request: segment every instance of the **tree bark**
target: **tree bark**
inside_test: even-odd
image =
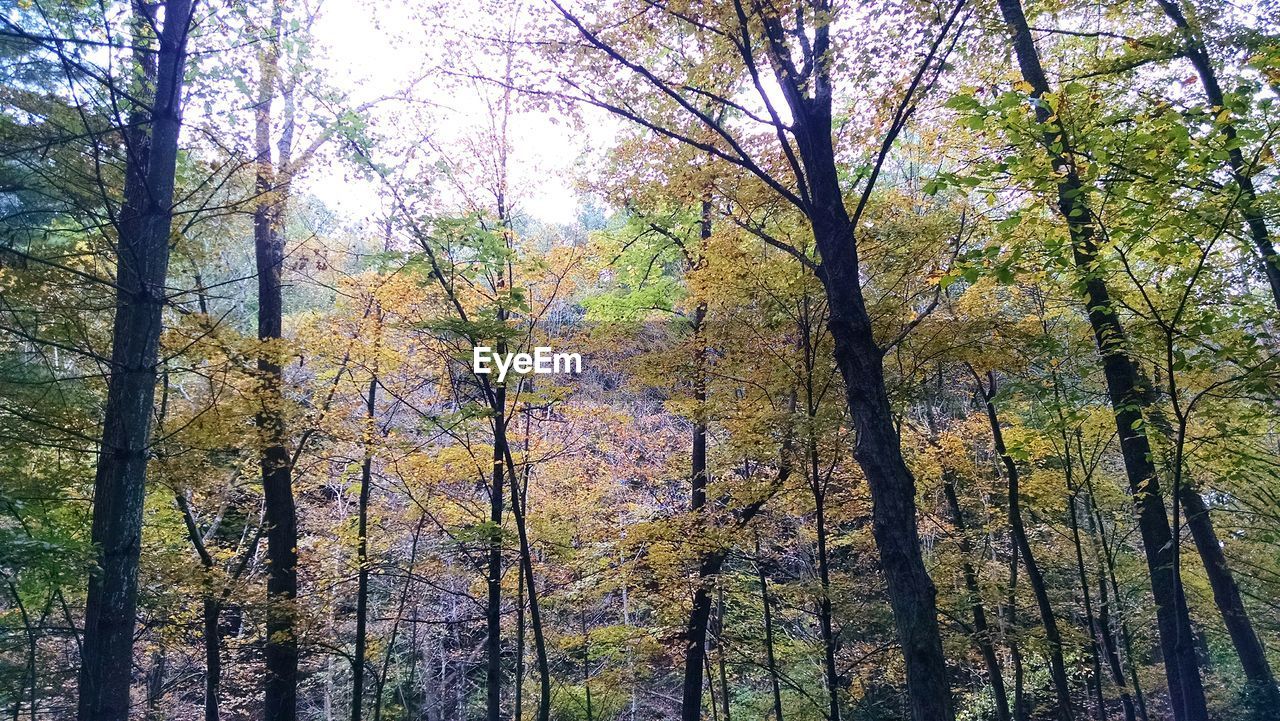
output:
[[[1212,522],[1209,509],[1198,491],[1189,483],[1181,483],[1179,490],[1179,498],[1185,512],[1186,520],[1210,583],[1214,598],[1249,683],[1249,703],[1257,709],[1280,709],[1280,694],[1263,646],[1248,616],[1239,590]]]
[[[268,568],[264,687],[264,721],[296,721],[297,707],[298,646],[295,603],[297,594],[297,519],[292,484],[292,462],[288,451],[283,388],[282,320],[283,316],[282,279],[284,253],[283,218],[288,196],[288,177],[278,177],[272,157],[272,106],[279,74],[279,59],[283,21],[279,0],[272,3],[271,32],[259,59],[260,74],[255,112],[256,190],[259,199],[254,211],[255,260],[258,278],[258,337],[262,344],[257,363],[260,386],[260,407],[256,416],[263,446],[260,461],[264,498],[264,516]]]
[[[1175,721],[1198,721],[1209,716],[1196,658],[1188,612],[1175,558],[1172,534],[1143,421],[1144,396],[1136,366],[1125,350],[1127,337],[1105,281],[1095,269],[1097,254],[1091,213],[1085,201],[1085,190],[1072,164],[1067,159],[1071,154],[1069,139],[1042,98],[1051,91],[1019,0],[999,0],[1000,9],[1010,32],[1022,76],[1034,92],[1037,120],[1046,127],[1045,143],[1055,170],[1059,172],[1058,207],[1067,225],[1072,244],[1074,262],[1083,275],[1088,317],[1102,361],[1110,401],[1114,412],[1127,477],[1136,508],[1155,604],[1160,641]]]
[[[1008,483],[1008,512],[1011,532],[1022,557],[1038,608],[1049,649],[1051,677],[1057,699],[1056,716],[1063,721],[1070,721],[1073,716],[1069,682],[1063,657],[1062,639],[1047,591],[1047,585],[1030,546],[1021,513],[1020,487],[1020,475],[1015,462],[1007,451],[994,402],[996,383],[994,373],[988,373],[988,387],[983,387],[979,381],[977,389],[983,399],[995,449],[1004,467]]]
[[[819,103],[797,98],[791,102],[797,141],[808,175],[811,199],[809,219],[822,261],[819,274],[828,299],[835,360],[846,386],[847,400],[856,433],[855,457],[866,477],[873,502],[873,529],[906,668],[908,700],[914,721],[951,721],[955,716],[937,619],[936,590],[926,570],[920,548],[915,503],[915,480],[905,464],[884,379],[882,350],[875,342],[871,322],[860,287],[853,225],[846,209],[838,179],[831,136],[830,96]]]
[[[996,721],[1010,721],[1010,712],[1000,662],[992,642],[993,634],[988,623],[976,572],[971,561],[972,547],[967,535],[967,528],[956,491],[953,478],[954,473],[950,468],[943,471],[943,490],[955,523],[963,573],[974,625],[974,642],[978,647],[988,671],[988,677],[995,703]]]
[[[764,636],[767,667],[770,677],[773,707],[775,721],[784,721],[779,679],[774,644],[771,602],[767,579],[760,556],[760,547],[757,539],[756,547],[757,565],[757,571],[760,588],[763,613]]]
[[[699,721],[702,713],[703,669],[705,665],[707,627],[710,618],[711,600],[709,587],[711,576],[718,573],[722,555],[716,560],[709,556],[700,561],[698,579],[685,636],[684,680],[682,694],[681,721]],[[695,405],[692,435],[691,462],[691,491],[690,510],[697,515],[706,505],[707,466],[706,455],[706,402],[705,363],[707,350],[702,332],[708,306],[700,302],[695,309],[692,324],[694,347],[693,393]],[[711,204],[709,200],[703,200],[701,208],[700,233],[700,249],[704,249],[712,231]]]
[[[151,129],[145,152],[131,152],[128,160],[124,216],[118,226],[117,293],[110,372],[101,446],[95,476],[91,539],[96,551],[97,568],[89,577],[80,670],[77,714],[80,721],[124,721],[128,718],[137,594],[137,580],[150,431],[168,263],[187,38],[193,11],[191,0],[169,0],[164,3],[164,25],[159,38],[154,93],[149,117]]]
[[[505,417],[506,389],[504,383],[499,383],[494,391],[494,398],[492,407],[494,440],[492,480],[490,490],[490,533],[487,574],[486,634],[486,721],[501,721],[501,622],[502,522],[504,507],[504,452],[506,448],[506,421]],[[501,340],[496,345],[498,354],[506,354],[506,342]],[[499,317],[505,316],[500,310]]]
[[[370,380],[366,396],[365,456],[362,463],[358,506],[358,528],[357,551],[358,574],[354,657],[352,663],[352,696],[351,721],[361,721],[363,711],[364,683],[366,660],[369,568],[368,559],[368,510],[372,478],[372,450],[378,380],[376,370]]]

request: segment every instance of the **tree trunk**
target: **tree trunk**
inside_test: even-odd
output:
[[[526,505],[528,488],[521,488],[518,482],[513,459],[507,445],[505,455],[509,475],[511,479],[512,508],[520,546],[520,571],[523,575],[525,592],[528,600],[529,622],[533,631],[535,656],[540,682],[537,721],[549,721],[551,706],[551,678],[539,598],[533,566],[532,553],[527,531]]]
[[[809,467],[811,491],[816,507],[817,557],[820,585],[820,596],[818,609],[820,632],[824,649],[824,667],[828,696],[828,721],[840,721],[839,695],[840,683],[836,666],[836,646],[833,628],[825,512],[826,489],[821,474],[816,440],[813,436],[812,423],[816,410],[812,404],[812,394],[810,393],[810,410]]]
[[[206,664],[204,699],[204,721],[220,721],[219,701],[221,677],[221,668],[220,647],[221,633],[219,625],[221,608],[220,601],[208,595],[203,602],[203,624],[205,660]]]
[[[1068,515],[1075,555],[1078,580],[1080,585],[1086,620],[1090,633],[1090,655],[1092,674],[1092,684],[1096,697],[1098,718],[1105,721],[1107,714],[1103,687],[1101,663],[1100,640],[1101,634],[1094,611],[1079,529],[1076,494],[1078,490],[1071,481],[1070,449],[1067,445],[1066,450],[1068,455],[1063,459],[1066,464],[1068,482]],[[1132,701],[1121,683],[1121,700],[1126,712],[1126,721],[1134,721]]]
[[[1263,275],[1267,279],[1276,307],[1280,311],[1280,260],[1270,236],[1265,217],[1257,206],[1256,191],[1242,151],[1237,141],[1237,133],[1234,123],[1220,121],[1232,177],[1240,191],[1239,206],[1256,251]],[[1203,39],[1190,25],[1176,0],[1157,0],[1165,14],[1176,26],[1185,43],[1182,53],[1192,65],[1200,79],[1212,113],[1219,113],[1226,105],[1223,92]],[[1274,678],[1270,684],[1274,688]]]
[[[352,673],[352,696],[351,721],[361,721],[363,711],[364,683],[366,656],[369,569],[368,560],[368,508],[370,496],[372,469],[372,451],[378,380],[376,370],[370,380],[366,397],[365,457],[362,464],[358,508],[358,528],[357,551],[358,575],[355,644]]]
[[[501,597],[502,547],[501,534],[504,503],[504,452],[506,448],[506,427],[505,412],[506,392],[505,383],[499,383],[495,389],[492,410],[494,439],[492,481],[490,489],[490,533],[487,574],[486,637],[486,721],[501,721]],[[499,354],[506,354],[506,341],[499,341],[496,348]]]
[[[1043,101],[1036,105],[1037,120],[1047,128],[1045,140],[1054,168],[1062,175],[1058,185],[1058,206],[1070,234],[1075,264],[1084,276],[1085,299],[1089,319],[1102,360],[1130,489],[1136,506],[1156,610],[1158,629],[1175,721],[1197,721],[1207,718],[1207,705],[1197,663],[1188,612],[1176,564],[1172,534],[1143,421],[1144,396],[1135,365],[1125,350],[1127,337],[1105,282],[1094,267],[1097,255],[1091,213],[1084,198],[1084,188],[1068,158],[1072,155],[1069,140]],[[1013,45],[1024,80],[1032,87],[1035,99],[1051,92],[1019,0],[998,0],[1001,12],[1013,38]]]
[[[264,721],[295,721],[298,666],[298,640],[296,635],[297,555],[297,518],[292,486],[292,465],[286,442],[281,341],[283,308],[281,277],[284,255],[283,217],[288,193],[288,178],[277,178],[271,150],[272,104],[278,79],[283,10],[275,1],[272,12],[272,32],[261,55],[257,104],[255,108],[256,190],[259,198],[254,213],[255,256],[258,279],[258,337],[262,344],[257,365],[260,377],[260,408],[256,416],[263,443],[260,465],[264,492],[264,522],[266,526],[268,572],[267,589],[269,604],[266,623]]]
[[[764,636],[767,668],[769,672],[775,721],[784,721],[783,711],[777,665],[774,647],[773,628],[770,598],[767,579],[762,564],[757,559],[757,569],[761,592],[761,598],[763,609]],[[757,540],[756,549],[759,558],[759,544]]]
[[[686,643],[681,711],[681,721],[699,721],[702,713],[703,670],[705,663],[707,626],[710,618],[711,600],[709,586],[711,576],[719,571],[720,562],[710,563],[713,558],[707,557],[700,563],[698,579],[685,636]],[[694,352],[693,393],[695,404],[692,437],[691,462],[691,511],[696,514],[706,505],[707,466],[706,457],[706,388],[704,370],[707,350],[702,332],[707,310],[706,303],[699,303],[695,310],[692,326],[695,347]],[[704,199],[701,208],[700,238],[703,249],[712,232],[711,203]]]
[[[823,113],[801,108],[794,125],[808,172],[812,201],[809,216],[822,263],[819,273],[828,299],[835,358],[845,385],[856,437],[855,457],[866,477],[873,502],[873,529],[906,668],[908,699],[914,721],[951,721],[954,717],[948,674],[937,619],[936,590],[925,568],[919,542],[915,502],[915,481],[904,461],[883,375],[883,353],[874,340],[870,319],[860,287],[853,228],[837,177],[832,144],[829,101]]]
[[[1088,492],[1089,507],[1085,517],[1088,522],[1087,530],[1099,539],[1100,549],[1095,548],[1095,557],[1099,557],[1100,565],[1098,572],[1099,604],[1099,624],[1113,678],[1123,678],[1123,671],[1117,643],[1112,628],[1110,608],[1112,595],[1119,600],[1119,589],[1110,548],[1107,542],[1100,512],[1095,502],[1091,477],[1086,473],[1085,481]],[[1128,679],[1132,683],[1137,715],[1141,721],[1148,721],[1144,695],[1135,668],[1131,639],[1127,623],[1122,617],[1119,622],[1126,653],[1129,662]],[[1116,684],[1123,685],[1123,679]],[[1076,443],[1079,447],[1079,435]]]
[[[1251,705],[1259,709],[1280,709],[1280,694],[1263,646],[1246,612],[1239,589],[1211,520],[1210,512],[1199,492],[1189,483],[1181,483],[1179,490],[1179,498],[1186,515],[1186,521],[1207,574],[1216,603],[1250,685],[1249,693]]]
[[[993,444],[1006,472],[1008,483],[1008,510],[1011,532],[1022,557],[1038,608],[1049,649],[1051,677],[1057,699],[1057,717],[1063,721],[1070,721],[1073,717],[1069,683],[1064,662],[1061,636],[1047,591],[1047,585],[1030,546],[1021,514],[1019,472],[1005,445],[994,402],[996,383],[994,373],[988,373],[988,387],[984,388],[980,382],[977,389],[984,400],[986,413],[992,434]]]
[[[89,577],[79,681],[78,712],[79,721],[125,721],[129,715],[138,567],[149,442],[169,252],[187,36],[192,14],[192,0],[169,0],[164,3],[164,25],[159,37],[154,98],[150,115],[151,133],[145,151],[129,154],[125,206],[119,227],[117,269],[117,297],[108,392],[104,412],[102,440],[95,477],[91,539],[97,552],[97,568]]]
[[[953,470],[944,469],[943,490],[954,520],[961,557],[962,571],[969,596],[974,626],[974,642],[978,647],[988,671],[988,677],[995,703],[996,721],[1010,721],[1010,712],[999,659],[992,642],[993,635],[988,623],[976,572],[971,562],[972,548],[966,532],[966,525],[953,480]]]
[[[726,652],[724,638],[725,599],[723,585],[719,584],[717,588],[716,624],[715,633],[718,654],[717,658],[719,679],[721,688],[721,697],[723,708],[723,714],[725,721],[731,721],[731,699],[727,676],[726,659]]]

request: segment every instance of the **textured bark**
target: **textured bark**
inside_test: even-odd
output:
[[[498,384],[493,394],[493,428],[494,436],[492,477],[490,491],[490,532],[492,536],[489,542],[487,573],[486,632],[486,721],[501,721],[501,595],[502,555],[501,532],[504,509],[504,452],[506,448],[506,420],[505,415],[506,389],[504,384]],[[506,342],[499,341],[496,346],[498,354],[506,354]]]
[[[221,680],[221,667],[220,646],[221,634],[219,626],[221,604],[216,599],[207,597],[203,600],[203,620],[204,646],[206,666],[204,694],[204,721],[220,721],[219,699]]]
[[[1003,465],[1008,480],[1008,515],[1012,535],[1022,557],[1037,605],[1049,652],[1051,677],[1057,699],[1056,717],[1064,721],[1070,721],[1073,716],[1069,682],[1063,657],[1062,639],[1047,591],[1047,585],[1029,542],[1021,514],[1020,475],[1016,464],[1007,451],[994,402],[996,383],[994,374],[988,374],[988,387],[978,386],[978,390],[984,400],[985,409],[992,435],[994,447]]]
[[[710,586],[712,577],[719,572],[724,555],[717,552],[706,557],[700,562],[698,580],[685,633],[684,676],[682,691],[681,721],[699,721],[702,714],[703,671],[706,664],[706,639],[711,607]],[[706,449],[707,428],[705,415],[706,403],[705,363],[707,351],[702,331],[707,311],[706,303],[699,303],[695,308],[692,325],[694,347],[693,394],[695,405],[691,450],[691,489],[690,508],[693,513],[699,513],[706,506],[706,487],[708,480]],[[701,207],[700,236],[702,250],[712,233],[711,202],[704,200]]]
[[[914,721],[950,721],[955,716],[937,619],[936,590],[925,568],[919,542],[915,502],[915,481],[903,458],[884,379],[883,352],[876,343],[860,285],[853,225],[843,200],[832,146],[830,96],[826,95],[817,101],[789,97],[800,155],[807,171],[811,200],[808,215],[822,262],[819,275],[828,299],[835,360],[844,381],[856,436],[855,456],[866,477],[873,501],[873,529],[906,668],[908,699]]]
[[[775,721],[784,721],[779,679],[774,644],[771,602],[766,574],[760,561],[757,560],[757,572],[760,585],[761,599],[763,610],[764,637],[766,654],[766,663],[770,678],[774,717]],[[760,557],[758,540],[756,546],[756,556]]]
[[[269,605],[266,622],[264,685],[264,721],[295,721],[297,710],[298,647],[295,601],[297,593],[297,520],[292,484],[292,460],[288,451],[281,347],[283,310],[282,275],[284,254],[283,217],[288,197],[288,177],[278,177],[272,158],[272,104],[279,75],[279,60],[282,26],[282,10],[279,2],[273,2],[271,32],[259,59],[260,72],[255,116],[256,184],[258,199],[254,212],[255,261],[258,279],[258,338],[263,343],[258,360],[260,404],[256,418],[262,442],[260,465],[264,496],[264,518],[268,567],[267,590]],[[288,154],[281,152],[282,166]]]
[[[1250,685],[1251,705],[1259,709],[1280,709],[1280,693],[1266,655],[1265,649],[1248,616],[1238,587],[1212,522],[1209,510],[1199,492],[1188,483],[1180,484],[1178,494],[1195,544],[1205,569],[1218,608]]]
[[[1207,705],[1197,663],[1189,617],[1176,562],[1174,542],[1143,421],[1144,394],[1136,366],[1125,350],[1127,337],[1106,283],[1095,269],[1097,250],[1093,236],[1092,215],[1085,200],[1085,190],[1068,158],[1071,153],[1069,140],[1043,101],[1036,105],[1037,120],[1047,127],[1045,141],[1054,169],[1060,173],[1057,204],[1071,237],[1074,262],[1085,278],[1083,284],[1089,320],[1101,358],[1110,401],[1113,408],[1127,477],[1136,508],[1156,610],[1160,641],[1175,721],[1197,721],[1207,718]],[[1010,32],[1021,73],[1037,99],[1049,93],[1050,88],[1019,0],[999,0],[1000,9]]]
[[[79,721],[124,721],[128,718],[137,594],[137,578],[149,443],[168,262],[187,37],[192,13],[191,0],[170,0],[164,3],[165,24],[160,33],[153,100],[149,115],[150,131],[144,146],[133,142],[127,163],[125,208],[118,228],[117,295],[108,393],[104,413],[102,442],[95,477],[91,539],[95,547],[97,567],[89,578],[79,680],[78,715]],[[141,140],[142,133],[130,133],[133,139]]]
[[[372,479],[372,439],[378,381],[376,372],[370,380],[366,396],[366,448],[361,470],[358,506],[358,528],[357,551],[358,574],[354,657],[352,661],[352,696],[351,721],[361,721],[363,712],[364,684],[366,660],[369,568],[368,563],[368,510]]]
[[[943,490],[956,527],[958,544],[961,554],[961,565],[967,592],[970,598],[970,606],[974,627],[974,642],[983,658],[987,668],[989,682],[995,703],[996,721],[1010,721],[1010,712],[1000,662],[992,642],[993,634],[987,619],[976,572],[971,561],[972,547],[967,535],[967,528],[954,484],[953,471],[945,469],[943,479]]]

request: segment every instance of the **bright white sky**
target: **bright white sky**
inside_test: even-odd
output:
[[[330,76],[330,83],[352,96],[353,105],[399,93],[435,62],[433,55],[457,51],[445,48],[442,38],[451,30],[415,17],[414,3],[403,3],[392,0],[325,0],[320,16],[313,30],[318,44],[316,60]],[[575,168],[586,162],[584,154],[590,147],[603,148],[616,127],[608,117],[594,123],[590,139],[545,113],[523,113],[513,118],[510,127],[512,140],[511,185],[517,209],[545,222],[568,223],[575,220],[580,199],[572,186]],[[480,94],[442,88],[439,82],[429,80],[415,85],[414,97],[429,107],[430,118],[426,123],[439,147],[447,148],[471,128],[486,127],[490,116]],[[303,182],[305,189],[313,193],[336,212],[350,220],[365,219],[380,209],[375,183],[347,178],[344,173],[316,168]],[[375,123],[401,120],[387,116],[389,112],[403,113],[403,109],[380,107],[370,113]],[[467,57],[458,61],[466,68]]]

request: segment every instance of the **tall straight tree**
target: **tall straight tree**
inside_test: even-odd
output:
[[[1176,563],[1176,550],[1144,422],[1143,410],[1147,402],[1138,369],[1127,348],[1127,337],[1108,285],[1097,269],[1098,249],[1086,189],[1070,159],[1073,155],[1071,142],[1060,121],[1047,104],[1051,89],[1020,0],[999,0],[999,7],[1009,33],[1022,77],[1031,89],[1037,122],[1043,127],[1045,147],[1057,176],[1057,205],[1069,232],[1074,263],[1081,274],[1088,317],[1101,358],[1109,396],[1114,413],[1126,473],[1136,508],[1156,608],[1160,642],[1175,720],[1182,721],[1200,720],[1208,717],[1203,684],[1199,673],[1186,601]]]
[[[255,188],[258,195],[253,217],[255,257],[258,286],[258,337],[262,344],[257,362],[260,396],[257,417],[261,445],[260,466],[264,497],[264,519],[268,568],[267,590],[269,605],[266,623],[264,717],[266,721],[295,721],[297,708],[298,643],[293,605],[297,594],[297,523],[292,474],[293,465],[287,444],[281,343],[283,307],[282,284],[284,245],[283,219],[288,195],[288,176],[278,173],[272,154],[272,106],[280,81],[280,60],[284,11],[279,0],[270,3],[270,22],[258,60],[259,76],[254,110]],[[280,162],[288,162],[292,128],[287,128],[279,145]]]
[[[137,108],[124,135],[127,152],[125,199],[118,221],[117,294],[110,372],[100,452],[95,476],[92,539],[97,551],[97,569],[89,579],[79,681],[78,718],[82,721],[123,721],[129,717],[138,569],[148,453],[167,274],[187,43],[194,8],[192,0],[168,0],[156,8],[137,3],[135,23],[159,28],[158,9],[164,9],[158,50],[144,46],[135,50],[135,66],[152,92],[142,94],[151,107]],[[136,119],[149,126],[149,131],[140,131]]]
[[[760,237],[816,272],[828,298],[835,359],[846,386],[847,400],[856,433],[855,456],[866,477],[873,501],[873,529],[906,669],[908,702],[915,721],[947,721],[955,717],[937,617],[936,589],[925,568],[918,535],[914,479],[905,462],[884,378],[884,348],[877,342],[861,285],[857,238],[858,225],[885,158],[920,98],[941,72],[953,27],[966,1],[959,0],[933,34],[925,55],[894,111],[855,208],[849,209],[833,137],[833,100],[839,51],[832,28],[832,4],[826,0],[799,3],[785,14],[771,4],[739,0],[693,10],[647,4],[636,10],[658,26],[696,35],[716,45],[708,52],[743,76],[765,113],[747,115],[775,136],[780,159],[764,161],[737,127],[718,118],[742,116],[742,104],[704,83],[703,73],[671,79],[648,65],[642,49],[630,50],[612,39],[608,21],[595,22],[551,0],[591,50],[638,79],[676,110],[669,117],[626,99],[586,90],[580,79],[568,79],[573,99],[601,107],[664,137],[690,145],[750,174],[803,215],[815,240],[821,263],[762,231]],[[775,94],[765,87],[777,85],[786,108],[778,107]],[[725,113],[704,111],[708,101]],[[611,80],[601,79],[601,87],[613,87]],[[719,64],[712,78],[725,71]]]

